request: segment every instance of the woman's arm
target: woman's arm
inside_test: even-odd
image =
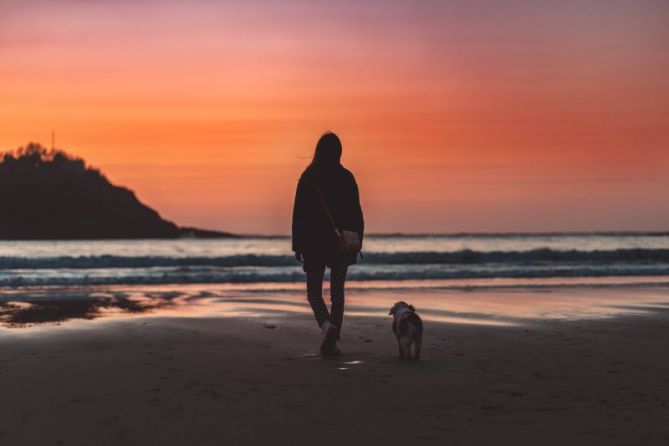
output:
[[[304,187],[303,180],[301,177],[297,186],[294,203],[292,222],[292,250],[297,253],[301,253],[302,249],[302,226],[304,215],[304,206],[303,202],[304,196]]]
[[[364,236],[364,218],[360,202],[359,191],[357,184],[353,176],[354,208],[355,229],[360,235],[361,243]]]

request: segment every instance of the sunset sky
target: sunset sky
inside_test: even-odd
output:
[[[0,151],[12,150],[33,140],[50,146],[51,130],[56,130],[56,146],[86,159],[115,183],[133,189],[141,200],[178,224],[248,233],[288,234],[296,180],[309,160],[319,135],[326,130],[338,132],[344,145],[343,162],[357,177],[370,232],[625,230],[668,230],[669,218],[669,2],[664,0],[513,1],[381,0],[363,1],[73,0],[0,0]]]

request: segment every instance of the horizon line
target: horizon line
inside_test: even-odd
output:
[[[632,230],[611,231],[605,230],[593,230],[591,231],[539,231],[535,232],[523,231],[504,231],[496,232],[484,231],[480,232],[472,231],[442,232],[374,232],[365,234],[365,237],[371,236],[378,237],[424,237],[428,236],[455,237],[488,237],[511,236],[584,236],[590,235],[607,236],[669,236],[669,230],[646,231]],[[231,233],[237,237],[276,238],[292,237],[290,234],[271,234],[235,233]]]

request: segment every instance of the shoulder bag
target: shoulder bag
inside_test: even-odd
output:
[[[320,188],[317,187],[318,194],[330,221],[334,230],[337,235],[338,243],[337,249],[339,253],[356,254],[361,251],[361,242],[359,233],[355,231],[343,231],[338,228],[330,212],[326,202],[321,192]]]

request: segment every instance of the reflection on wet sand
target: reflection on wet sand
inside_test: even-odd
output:
[[[23,328],[49,323],[61,323],[71,319],[88,319],[136,316],[167,316],[190,317],[202,316],[260,318],[278,318],[293,314],[310,315],[310,310],[302,293],[291,291],[269,291],[262,292],[234,290],[205,285],[180,285],[182,286],[90,287],[71,289],[49,287],[0,290],[0,322],[7,328]],[[669,298],[664,287],[612,288],[503,289],[470,291],[447,289],[360,290],[347,295],[347,316],[386,318],[389,307],[397,300],[405,300],[416,306],[424,320],[431,322],[459,324],[516,325],[547,319],[565,319],[596,318],[651,311],[655,308],[669,306]]]

